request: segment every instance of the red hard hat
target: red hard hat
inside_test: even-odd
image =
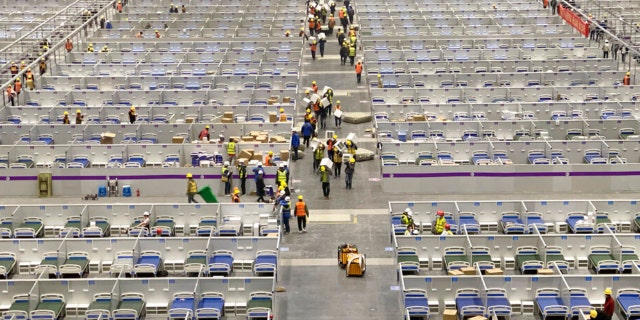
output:
[[[445,229],[449,230],[450,229],[450,225],[449,224],[445,224],[444,228],[445,226]]]
[[[438,210],[437,213],[438,216],[444,216],[444,211],[440,210]]]
[[[156,230],[156,234],[158,235],[162,235],[162,229],[158,228]]]

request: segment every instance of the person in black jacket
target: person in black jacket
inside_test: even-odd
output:
[[[128,113],[130,124],[134,124],[137,118],[137,116],[135,106],[131,106],[131,107]]]
[[[267,202],[264,198],[265,194],[265,185],[266,187],[264,180],[264,172],[261,168],[257,173],[256,184],[256,192],[259,198],[255,201],[258,202]]]
[[[346,65],[347,58],[349,54],[349,47],[347,42],[345,41],[344,40],[340,50],[341,65]]]

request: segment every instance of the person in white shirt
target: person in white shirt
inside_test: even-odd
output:
[[[150,224],[150,213],[146,211],[145,211],[143,215],[143,219],[141,221],[136,227],[146,228],[148,231]]]

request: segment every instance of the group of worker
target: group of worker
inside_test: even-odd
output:
[[[79,109],[77,110],[76,111],[75,124],[82,124],[82,122],[84,118],[80,109]],[[63,124],[71,124],[68,111],[64,111],[62,120]]]
[[[326,158],[332,163],[334,179],[340,177],[342,173],[342,165],[345,164],[345,189],[352,189],[352,184],[356,161],[355,154],[357,147],[355,143],[349,139],[345,140],[345,151],[352,156],[348,157],[344,157],[342,150],[338,148],[338,136],[334,134],[333,136],[326,141],[326,145],[319,141],[313,151],[313,172],[319,172],[323,195],[323,199],[329,199],[330,193],[330,170],[328,170],[328,166],[322,164],[322,160]]]
[[[435,218],[431,225],[431,230],[432,234],[445,236],[452,235],[451,226],[446,221],[445,215],[443,210],[437,210]],[[414,221],[413,216],[413,212],[410,208],[406,208],[403,212],[400,220],[403,225],[406,225],[405,235],[415,235],[420,233]]]

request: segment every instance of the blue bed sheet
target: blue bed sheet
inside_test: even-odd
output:
[[[562,301],[561,297],[557,296],[558,297],[538,297],[536,298],[536,302],[539,308],[541,313],[543,313],[545,309],[546,308],[552,306],[564,306],[563,299]],[[556,312],[552,312],[545,314],[548,315],[565,315],[566,317],[566,311],[563,312],[560,311]]]
[[[71,161],[74,162],[81,163],[84,168],[87,168],[89,166],[90,162],[87,158],[75,158]]]
[[[472,297],[470,296],[463,296],[461,297],[456,297],[455,302],[456,300],[456,305],[459,315],[463,317],[471,315],[483,315],[484,312],[481,314],[473,311],[478,311],[475,307],[480,308],[484,310],[484,305],[481,298],[477,296]],[[473,312],[465,309],[471,307],[472,307]]]
[[[275,268],[272,266],[277,266],[277,257],[273,255],[261,255],[263,256],[258,256],[255,261],[255,265],[264,264],[268,264],[266,265],[260,266],[256,266],[256,267],[254,271],[257,273],[271,273],[275,272]]]
[[[570,307],[572,315],[575,316],[579,316],[579,309],[574,309],[574,307],[587,307],[591,306],[591,304],[589,300],[586,296],[571,296],[570,299],[569,307]]]
[[[505,297],[487,297],[487,306],[490,311],[492,307],[503,306],[510,307],[511,304],[510,304],[509,300]],[[495,312],[498,316],[507,314],[507,312],[502,310],[499,310]]]
[[[216,274],[223,273],[227,275],[231,272],[232,267],[234,259],[233,256],[224,254],[226,255],[214,255],[209,259],[209,264],[221,264],[227,267],[219,266],[209,266],[209,274]]]
[[[155,271],[157,272],[161,262],[161,257],[157,256],[141,256],[138,260],[136,264],[147,264],[152,265],[155,267]]]
[[[567,217],[566,222],[568,224],[570,231],[574,233],[587,232],[594,232],[594,227],[592,226],[587,227],[583,226],[577,226],[578,221],[583,221],[587,217],[581,216],[571,216]]]
[[[195,304],[195,299],[193,298],[188,298],[180,297],[182,298],[177,298],[172,301],[170,309],[179,309],[177,308],[189,309],[194,310]]]
[[[640,306],[640,294],[634,293],[623,293],[619,295],[618,294],[617,301],[624,314],[628,316],[629,314],[629,309],[632,307],[639,308]],[[640,315],[640,313],[636,313],[636,315]]]
[[[207,319],[216,318],[223,314],[224,308],[224,299],[221,297],[203,297],[199,302],[197,308],[197,314],[199,319]],[[218,310],[218,313],[214,312],[208,312],[204,309],[213,309]]]

